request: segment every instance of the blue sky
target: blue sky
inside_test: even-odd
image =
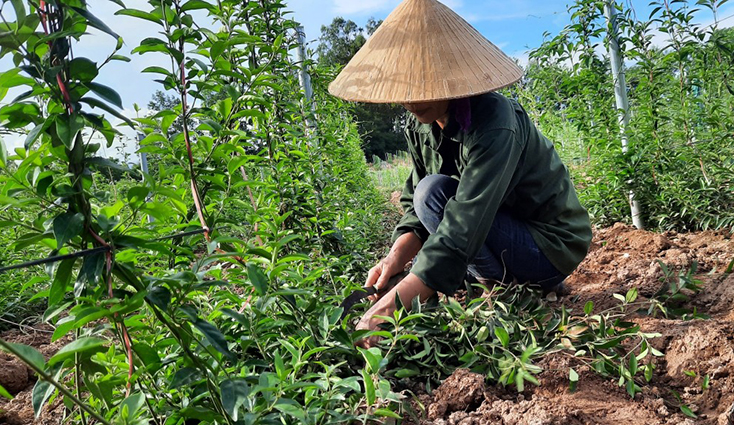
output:
[[[443,0],[445,4],[453,9],[479,30],[482,34],[508,54],[523,61],[528,50],[540,46],[545,31],[556,34],[570,21],[567,6],[572,0]],[[291,16],[303,24],[311,47],[315,46],[322,25],[329,24],[335,17],[340,16],[362,25],[371,17],[382,20],[399,4],[401,0],[286,0],[287,9],[293,12]],[[153,81],[154,74],[141,74],[142,69],[151,65],[167,66],[160,54],[132,55],[132,63],[114,62],[100,73],[99,81],[116,89],[121,94],[126,109],[132,109],[133,102],[144,107],[150,99],[153,92],[161,87]],[[96,0],[89,3],[91,11],[106,22],[125,39],[125,45],[121,54],[127,54],[146,37],[154,36],[158,29],[155,24],[135,18],[113,15],[119,7],[110,1]],[[78,56],[86,56],[101,62],[114,46],[114,39],[94,31],[92,36],[86,37],[75,52]],[[636,8],[640,15],[646,16],[649,10],[648,0],[626,0],[627,6]],[[148,10],[147,0],[123,0],[128,7]],[[731,15],[734,11],[734,3],[722,12],[722,17]],[[705,22],[710,16],[703,11],[700,18]],[[726,24],[734,25],[734,19],[730,18]]]
[[[510,55],[521,56],[530,48],[537,47],[542,41],[542,36],[545,31],[556,33],[565,26],[568,20],[567,6],[568,0],[447,0],[442,2],[450,7],[470,23],[491,41]],[[401,2],[398,0],[290,0],[287,7],[294,12],[294,17],[304,25],[309,41],[318,38],[321,25],[330,23],[334,17],[339,16],[352,20],[361,25],[365,23],[370,16],[382,20]]]
[[[540,45],[543,40],[543,32],[558,34],[570,20],[566,5],[573,0],[444,0],[443,3],[452,8],[506,53],[524,62],[527,57],[527,51]],[[112,62],[102,70],[97,81],[112,87],[121,95],[127,116],[134,117],[133,103],[145,108],[153,92],[162,87],[154,81],[154,74],[140,73],[145,68],[152,65],[168,67],[162,56],[157,54],[133,55],[129,53],[142,39],[156,35],[158,27],[153,23],[125,16],[115,16],[114,12],[120,8],[111,1],[96,0],[88,2],[91,11],[121,35],[126,42],[120,54],[131,56],[132,63]],[[362,26],[370,16],[382,20],[399,4],[401,0],[285,0],[293,18],[303,24],[311,47],[315,47],[322,25],[327,25],[337,16],[352,20]],[[84,56],[99,62],[103,61],[114,47],[115,41],[110,37],[94,30],[75,49],[75,56]],[[626,7],[634,7],[640,16],[646,17],[649,12],[648,0],[625,0]],[[728,18],[721,26],[734,26],[734,1],[720,13],[720,18]],[[148,0],[123,0],[127,7],[145,10],[149,9]],[[708,12],[701,12],[697,20],[703,23],[713,22],[713,17]],[[13,67],[8,57],[0,61],[0,72]],[[5,142],[10,145],[18,145],[18,138],[6,137]],[[14,97],[12,92],[2,101],[7,102]],[[132,135],[131,131],[120,128],[128,137]],[[131,154],[135,149],[130,146],[124,149]],[[3,10],[7,15],[8,7]]]

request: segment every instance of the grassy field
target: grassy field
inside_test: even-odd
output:
[[[369,175],[375,185],[380,191],[389,195],[392,192],[402,190],[404,184],[411,170],[411,164],[409,156],[407,152],[402,152],[395,155],[389,153],[386,160],[382,160],[378,157],[373,157],[373,161],[369,168]]]

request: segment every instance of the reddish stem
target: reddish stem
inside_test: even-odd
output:
[[[132,380],[134,369],[132,346],[128,331],[124,323],[124,320],[121,320],[119,313],[115,312],[113,316],[119,326],[119,329],[123,337],[123,341],[125,345],[128,363],[128,380],[126,388],[126,396],[130,395]],[[108,297],[113,299],[112,266],[113,252],[111,248],[106,254],[107,278]],[[97,242],[106,247],[112,247],[91,229],[90,228],[90,233]]]

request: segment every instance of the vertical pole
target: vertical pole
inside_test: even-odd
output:
[[[305,107],[311,111],[312,113],[315,112],[315,107],[313,103],[313,91],[310,76],[306,69],[305,36],[305,31],[302,26],[298,26],[296,30],[298,45],[296,52],[296,63],[299,67],[299,81],[302,88],[304,90],[306,103]],[[307,119],[306,123],[309,128],[313,128],[311,120]]]
[[[630,116],[629,104],[626,86],[626,79],[621,55],[619,45],[619,35],[616,8],[614,0],[605,0],[604,5],[604,12],[608,22],[609,28],[609,35],[608,52],[610,56],[611,68],[613,78],[616,107],[619,113],[619,121],[621,136],[622,153],[627,153],[629,149],[628,144],[627,130]],[[633,224],[637,229],[644,229],[644,224],[642,220],[642,214],[639,202],[635,197],[633,190],[629,191],[629,199]]]
[[[141,169],[143,173],[148,174],[149,171],[148,166],[147,153],[145,152],[140,152],[140,157]],[[137,133],[137,137],[138,147],[140,143],[144,138],[144,134],[142,133]]]
[[[149,172],[147,154],[146,152],[140,152],[140,159],[141,169],[144,174],[148,174]],[[138,148],[140,148],[140,143],[146,136],[142,133],[138,132],[137,135]],[[154,220],[152,216],[148,215],[148,223],[152,223]],[[151,200],[151,196],[149,195],[146,200],[147,201]]]

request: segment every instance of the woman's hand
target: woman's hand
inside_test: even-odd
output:
[[[379,326],[385,320],[375,316],[392,316],[396,309],[395,300],[396,293],[400,296],[401,302],[406,309],[410,310],[414,298],[419,297],[420,301],[424,302],[433,295],[435,291],[426,286],[421,279],[411,273],[397,285],[389,291],[365,313],[355,328],[358,330],[379,330]],[[381,338],[377,336],[372,336],[356,342],[356,345],[366,349],[377,345]]]
[[[388,292],[381,292],[380,290],[386,287],[391,277],[400,273],[404,270],[405,264],[399,264],[394,257],[389,255],[369,270],[366,282],[364,287],[370,287],[375,286],[378,291],[375,295],[370,296],[369,300],[374,302],[379,300]]]
[[[404,271],[406,264],[417,254],[423,244],[418,237],[412,233],[407,233],[400,236],[395,242],[391,249],[389,254],[376,265],[369,270],[365,285],[367,287],[375,286],[379,289],[383,288],[387,285],[390,278],[395,275]],[[385,292],[381,295],[374,295],[368,298],[374,302],[382,298]]]

